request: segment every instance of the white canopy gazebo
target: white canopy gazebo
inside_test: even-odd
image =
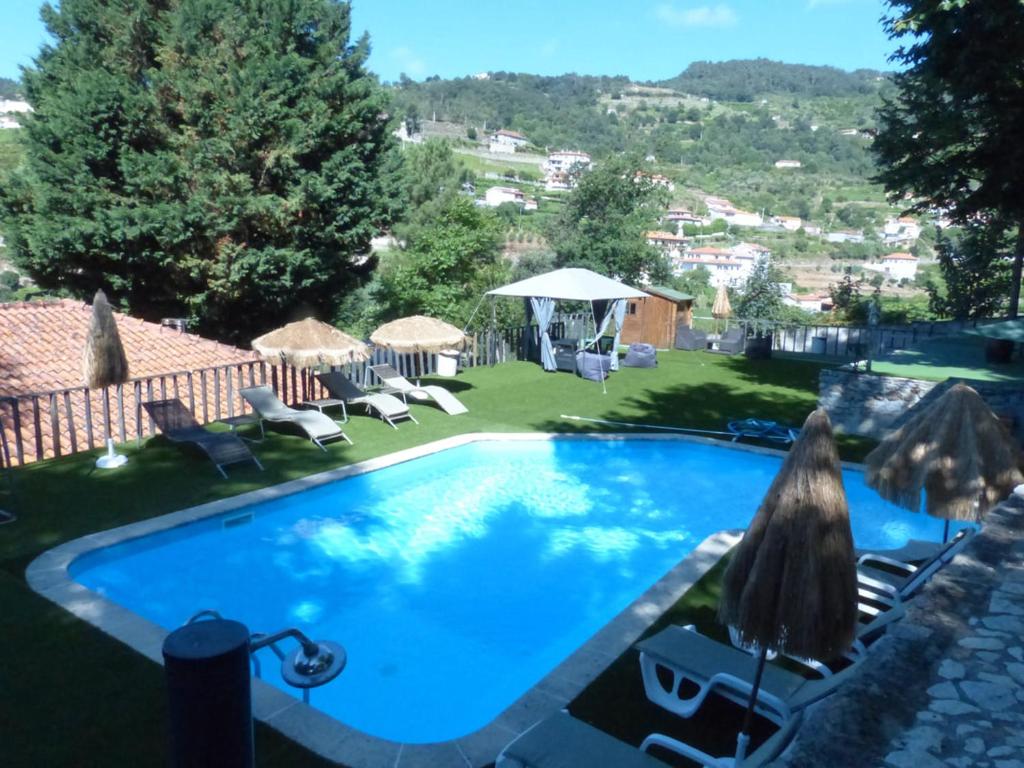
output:
[[[549,329],[554,316],[557,300],[589,302],[594,323],[594,340],[603,335],[614,317],[616,324],[614,345],[617,349],[626,312],[626,300],[633,298],[646,298],[648,294],[617,281],[583,268],[563,268],[504,286],[487,292],[491,298],[501,296],[527,298],[531,310],[538,323],[540,333],[542,366],[548,371],[556,370],[554,355]],[[617,355],[612,355],[611,364],[613,370],[618,368]]]

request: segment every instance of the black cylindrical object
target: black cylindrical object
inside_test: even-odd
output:
[[[250,677],[250,633],[246,626],[236,621],[217,619],[198,621],[175,630],[164,640],[163,653],[168,688],[171,744],[171,765],[175,768],[254,768],[253,728]]]

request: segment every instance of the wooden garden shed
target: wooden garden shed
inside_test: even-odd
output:
[[[640,342],[651,344],[660,349],[668,349],[673,348],[677,324],[682,323],[688,326],[692,325],[692,310],[694,297],[666,287],[655,286],[643,289],[650,295],[643,299],[629,299],[621,336],[622,343],[626,344]]]

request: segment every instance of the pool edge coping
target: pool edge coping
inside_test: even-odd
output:
[[[407,744],[374,737],[345,724],[261,680],[252,679],[253,716],[320,756],[353,768],[433,766],[441,767],[478,768],[490,764],[507,743],[538,721],[568,705],[580,693],[739,541],[742,531],[723,531],[710,535],[674,567],[485,726],[458,739],[428,744]],[[629,433],[507,433],[476,432],[454,436],[359,462],[74,539],[39,554],[24,571],[30,589],[162,666],[162,644],[169,631],[75,582],[69,572],[74,562],[88,553],[337,481],[472,443],[495,441],[573,440],[613,440],[682,441],[784,457],[786,451],[690,435]],[[863,471],[862,465],[844,463],[844,468]]]

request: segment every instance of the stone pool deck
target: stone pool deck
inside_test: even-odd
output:
[[[863,673],[809,712],[793,745],[775,764],[794,768],[808,766],[877,766],[884,768],[1024,768],[1024,498],[1013,496],[989,514],[982,532],[907,605],[907,616],[874,645]]]

